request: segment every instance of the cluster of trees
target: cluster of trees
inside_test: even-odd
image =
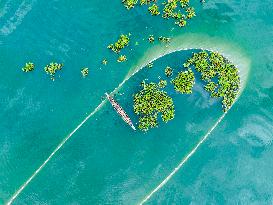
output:
[[[190,94],[192,93],[192,89],[195,83],[195,79],[193,71],[190,69],[186,70],[188,71],[183,71],[179,72],[177,76],[170,82],[174,85],[174,89],[178,92],[182,93],[183,94]]]
[[[153,62],[149,62],[151,63],[148,63],[146,67],[149,68],[153,68],[154,65]]]
[[[156,2],[158,0],[140,0],[140,4],[143,5],[148,5],[153,2]]]
[[[119,38],[115,43],[108,45],[107,49],[108,48],[111,49],[113,52],[118,53],[124,48],[129,45],[130,40],[129,35],[122,34],[122,36],[121,34]]]
[[[173,69],[171,67],[167,66],[165,69],[165,73],[166,77],[171,77],[173,74]]]
[[[127,9],[129,10],[133,8],[138,4],[138,0],[122,0],[122,2]],[[154,3],[158,0],[139,0],[140,5],[148,5],[152,3],[152,2]]]
[[[47,74],[50,75],[51,80],[54,81],[55,79],[55,74],[57,71],[62,69],[63,66],[64,65],[59,63],[53,62],[48,65],[46,65],[44,69]]]
[[[129,45],[130,40],[129,36],[131,35],[129,34],[127,35],[123,34],[122,35],[121,34],[119,38],[115,43],[108,45],[108,47],[107,48],[112,50],[114,52],[118,54],[119,54],[121,50],[125,48],[125,47]],[[119,62],[123,62],[127,60],[126,56],[124,55],[120,55],[117,60]],[[105,63],[104,61],[103,63]]]
[[[88,76],[89,72],[89,69],[87,68],[82,68],[81,71],[82,76],[84,77]]]
[[[107,65],[108,64],[108,60],[107,59],[103,59],[102,62],[103,65]]]
[[[158,38],[158,42],[159,41],[162,43],[170,43],[171,39],[170,37],[159,36]],[[149,43],[154,43],[155,39],[154,35],[149,35],[148,39]]]
[[[158,40],[163,43],[170,43],[171,39],[172,38],[168,37],[167,37],[162,36],[158,37]]]
[[[194,8],[190,6],[189,1],[190,0],[173,0],[171,1],[167,1],[169,2],[165,3],[163,11],[163,18],[168,19],[170,19],[171,18],[175,20],[175,24],[179,26],[180,27],[184,27],[187,25],[187,21],[191,19],[195,16],[196,16]]]
[[[190,6],[190,0],[167,0],[169,1],[164,1],[162,4],[162,17],[165,19],[173,19],[175,20],[175,24],[179,26],[179,27],[183,27],[186,26],[188,20],[189,20],[196,16],[194,8]],[[160,8],[156,0],[139,0],[141,1],[135,0],[122,0],[122,2],[127,9],[129,10],[133,8],[137,5],[149,5],[148,10],[149,11],[151,15],[156,16],[160,15]],[[202,0],[199,2],[203,3],[206,1]]]
[[[125,55],[120,55],[117,60],[117,62],[122,62],[127,61],[127,59]]]
[[[222,98],[222,103],[223,111],[226,112],[234,102],[239,92],[240,80],[238,69],[229,61],[220,54],[216,52],[202,51],[201,52],[193,53],[191,57],[183,64],[186,70],[181,71],[172,79],[170,81],[176,91],[182,94],[191,94],[195,81],[195,76],[192,68],[201,73],[201,80],[205,82],[204,89],[210,93],[213,98]],[[161,90],[167,86],[167,80],[161,79],[157,84],[152,82],[147,84],[143,80],[142,85],[142,89],[134,95],[134,111],[139,117],[139,128],[145,131],[158,126],[158,114],[161,113],[161,118],[165,123],[174,118],[174,114],[175,110],[172,98],[165,91]],[[165,69],[165,76],[170,78],[173,74],[173,69],[168,66]]]
[[[158,87],[161,88],[165,88],[167,86],[167,82],[168,81],[164,80],[161,79],[158,84]]]
[[[152,82],[146,84],[144,80],[141,84],[142,88],[142,89],[133,96],[134,98],[134,111],[139,117],[139,129],[146,131],[150,129],[158,126],[158,114],[161,113],[161,118],[164,122],[168,122],[168,121],[173,119],[174,117],[174,111],[175,113],[173,101],[171,97],[169,97],[165,91],[160,90],[160,88],[157,84]]]
[[[148,8],[148,10],[151,14],[151,15],[155,16],[160,15],[159,7],[155,4],[154,4]]]
[[[35,66],[34,63],[30,62],[28,62],[28,64],[27,62],[23,68],[22,67],[23,72],[28,72],[33,71]]]
[[[138,2],[138,0],[122,0],[122,2],[124,5],[128,10],[132,8],[134,8],[134,7]]]
[[[170,120],[174,118],[174,114],[175,110],[172,98],[163,90],[168,84],[167,80],[162,79],[161,78],[157,84],[153,82],[146,84],[144,80],[141,84],[142,88],[140,91],[133,95],[134,99],[134,111],[139,117],[139,121],[138,126],[140,130],[146,131],[150,129],[158,126],[158,114],[161,113],[161,118],[164,122],[168,122]],[[174,85],[174,89],[179,92],[184,94],[188,94],[192,93],[192,89],[195,82],[194,74],[191,69],[187,69],[189,70],[183,72],[179,72],[177,76],[172,80],[170,82]],[[173,74],[173,69],[168,66],[165,69],[165,73],[166,77],[171,77]],[[152,63],[150,63],[145,67],[150,68]]]
[[[53,81],[55,81],[55,75],[57,71],[62,70],[63,64],[54,62],[51,62],[51,63],[47,65],[44,67],[44,71],[49,75],[50,75],[50,79]],[[33,71],[35,66],[34,63],[28,62],[30,63],[26,63],[24,67],[21,69],[25,72],[28,72]],[[87,68],[82,68],[81,71],[82,76],[84,77],[88,76],[89,72],[89,69]]]
[[[155,41],[154,35],[150,35],[148,39],[149,42],[152,43]]]
[[[223,111],[226,112],[231,106],[235,100],[239,92],[240,80],[238,68],[237,68],[230,62],[220,54],[216,52],[201,51],[201,52],[193,54],[191,58],[190,58],[184,63],[184,67],[188,68],[192,67],[201,73],[201,79],[206,82],[204,89],[210,93],[211,97],[218,98],[222,97],[222,103]]]

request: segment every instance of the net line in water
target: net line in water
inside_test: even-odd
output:
[[[18,196],[27,186],[35,177],[46,165],[52,158],[60,149],[86,122],[95,114],[106,104],[107,100],[105,99],[104,99],[78,126],[65,138],[61,141],[61,142],[53,151],[49,156],[41,165],[21,186],[12,196],[8,201],[6,204],[9,205],[11,205],[13,202]],[[140,66],[131,74],[127,75],[125,79],[110,93],[110,95],[116,93],[129,79],[141,70],[141,69],[146,66]]]
[[[246,85],[249,72],[250,65],[251,63],[249,59],[240,52],[237,53],[232,56],[228,56],[224,55],[227,53],[223,52],[219,52],[222,55],[226,58],[230,60],[231,57],[232,57],[233,61],[230,62],[235,63],[234,61],[235,59],[237,64],[239,61],[241,66],[237,65],[235,66],[240,67],[239,73],[241,80],[240,88],[239,93],[231,107],[223,114],[221,116],[208,132],[207,132],[195,146],[180,162],[163,181],[156,187],[147,195],[145,197],[139,204],[139,205],[143,205],[145,203],[169,181],[180,169],[193,155],[198,149],[207,139],[209,136],[214,130],[221,122],[229,111],[237,101],[242,93]],[[211,48],[207,49],[201,46],[199,47],[203,50],[218,52],[215,45]],[[199,42],[198,41],[198,37],[197,40],[197,44],[201,43]],[[178,49],[180,51],[184,49]],[[199,49],[197,48],[191,48],[194,49]],[[179,38],[175,39],[178,40]],[[209,42],[209,39],[205,39],[208,40]],[[192,37],[191,35],[190,38]]]
[[[199,45],[189,48],[188,45],[182,45],[178,46],[178,44],[173,47],[166,48],[165,46],[160,48],[158,46],[158,52],[154,53],[150,51],[147,51],[148,55],[144,55],[144,59],[141,59],[141,64],[135,66],[133,70],[130,68],[128,73],[124,80],[111,92],[110,95],[115,93],[133,76],[146,66],[147,64],[167,55],[179,51],[183,51],[197,49],[202,49],[210,51],[215,50],[206,45],[207,49]],[[52,158],[62,147],[84,124],[87,121],[106,104],[106,99],[104,99],[70,134],[65,138],[61,142],[53,151],[45,161],[41,165],[21,186],[11,197],[6,204],[9,205],[13,203],[13,202],[18,196],[35,177],[46,165]],[[166,179],[165,179],[148,195],[145,198],[140,204],[142,204],[149,200],[151,196],[166,184],[169,180],[182,166],[194,153],[199,147],[207,138],[211,132],[215,129],[225,116],[225,112],[218,120],[214,126],[210,130],[201,140],[191,152],[182,161],[172,172]],[[193,42],[199,42],[195,40],[196,36],[192,39],[190,35],[189,39]],[[197,36],[198,39],[204,39],[204,36]],[[182,42],[190,43],[184,38]],[[246,77],[248,73],[246,70]],[[150,56],[149,53],[153,53]],[[222,54],[224,52],[219,52]],[[176,39],[179,40],[179,38]],[[180,45],[180,40],[179,43]],[[243,90],[244,86],[242,89]]]
[[[177,173],[180,169],[192,156],[198,149],[206,140],[208,137],[218,125],[223,120],[227,113],[226,111],[218,120],[213,126],[201,139],[190,152],[188,155],[186,155],[178,165],[179,166],[175,167],[169,175],[154,189],[139,203],[139,205],[143,205],[145,203],[158,191]]]
[[[202,144],[206,141],[209,136],[214,130],[222,121],[226,115],[240,97],[241,93],[239,93],[239,94],[234,102],[230,108],[223,114],[221,116],[211,128],[201,139],[195,146],[180,162],[165,179],[155,188],[147,195],[145,197],[139,204],[139,205],[143,205],[145,203],[157,192],[164,186],[165,186],[168,181],[180,170],[185,163],[189,160]],[[244,89],[244,86],[243,88],[240,89]]]
[[[53,151],[49,156],[42,164],[28,179],[14,194],[11,198],[7,203],[7,205],[10,205],[17,197],[26,187],[33,179],[45,166],[57,152],[78,129],[91,117],[98,111],[99,111],[104,104],[105,104],[106,100],[103,100],[95,109],[95,110],[88,115],[66,138],[65,137],[62,141]]]

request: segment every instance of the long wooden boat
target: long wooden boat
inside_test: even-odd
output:
[[[107,93],[105,93],[107,98],[113,107],[116,111],[127,124],[134,130],[136,130],[136,129],[133,124],[130,118],[123,108],[112,98],[114,97],[112,97]]]

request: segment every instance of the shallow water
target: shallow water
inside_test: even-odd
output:
[[[229,112],[204,143],[186,164],[157,192],[146,203],[148,204],[273,204],[272,165],[273,113],[273,1],[210,0],[203,7],[196,2],[198,16],[184,29],[176,28],[173,22],[150,16],[141,8],[127,12],[119,1],[83,0],[79,1],[3,0],[0,4],[0,120],[0,204],[5,204],[47,158],[63,139],[81,123],[99,104],[104,93],[113,91],[124,79],[130,79],[121,86],[119,91],[124,94],[116,97],[136,122],[137,120],[132,111],[132,93],[139,89],[139,83],[146,78],[151,80],[163,75],[163,67],[170,64],[179,69],[185,59],[190,55],[190,51],[175,52],[158,59],[151,70],[143,69],[131,78],[132,73],[146,63],[164,54],[177,50],[202,47],[209,49],[217,49],[238,65],[244,80],[244,91]],[[108,102],[77,131],[15,199],[13,204],[136,204],[141,202],[155,187],[159,185],[204,136],[222,114],[219,101],[212,101],[201,89],[202,83],[198,80],[192,96],[171,94],[174,98],[176,109],[176,116],[174,120],[147,133],[133,132],[119,119]],[[132,32],[132,42],[125,52],[129,60],[123,64],[116,63],[116,56],[107,50],[106,46],[120,34]],[[53,84],[43,71],[43,66],[50,61],[59,61],[66,65]],[[174,40],[168,48],[158,44],[151,47],[146,39],[149,34],[171,36]],[[34,61],[37,66],[34,72],[27,74],[21,72],[21,67],[27,61]],[[79,72],[82,67],[89,67],[90,73],[88,78],[82,79]],[[109,64],[105,66],[101,65],[102,58],[108,58]],[[139,42],[138,46],[134,45],[135,41]]]

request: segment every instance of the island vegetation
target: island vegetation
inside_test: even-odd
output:
[[[234,102],[239,92],[240,80],[238,68],[237,68],[229,61],[220,54],[216,52],[201,51],[197,53],[193,53],[192,57],[187,60],[184,64],[184,67],[188,68],[193,67],[197,71],[201,73],[201,78],[206,84],[203,88],[210,93],[211,97],[218,98],[222,98],[222,103],[223,111],[226,112],[231,106]]]
[[[158,84],[158,87],[161,88],[165,88],[167,86],[167,82],[168,81],[164,80],[161,79]]]
[[[103,65],[107,65],[108,63],[107,59],[103,59],[102,62]]]
[[[166,77],[171,77],[173,74],[173,69],[171,67],[167,66],[165,69],[165,73]]]
[[[182,18],[178,20],[174,23],[180,27],[185,27],[187,25],[187,21],[183,18]]]
[[[113,52],[118,53],[124,48],[129,45],[130,40],[129,35],[122,34],[117,41],[117,42],[114,43],[109,45],[108,46],[107,48],[111,49]]]
[[[35,66],[34,63],[30,62],[26,63],[24,67],[22,69],[23,72],[28,72],[33,71]]]
[[[122,0],[122,2],[124,5],[128,10],[132,8],[135,8],[133,7],[137,4],[138,0]]]
[[[48,65],[46,65],[44,69],[47,74],[50,75],[51,80],[54,81],[55,79],[55,75],[57,71],[62,69],[63,65],[63,64],[53,62]]]
[[[117,62],[120,62],[118,63],[123,62],[127,61],[127,59],[126,55],[120,55],[117,60]]]
[[[160,15],[162,12],[162,17],[165,19],[174,19],[176,25],[180,27],[184,27],[187,25],[187,21],[191,19],[196,16],[194,6],[193,8],[190,4],[190,0],[167,0],[163,2],[161,8],[159,3],[155,0],[140,0],[138,4],[138,0],[122,0],[122,2],[127,9],[129,10],[137,5],[142,6],[146,5],[147,7],[148,5],[148,10],[151,15],[156,16]],[[204,0],[200,0],[201,4],[206,2]]]
[[[87,68],[82,68],[81,71],[82,77],[86,78],[84,77],[88,76],[89,72],[89,69]]]
[[[159,39],[158,40],[163,43],[170,43],[171,39],[172,38],[161,36],[157,38]]]
[[[174,90],[182,94],[191,94],[193,91],[193,87],[195,84],[195,75],[194,70],[200,73],[201,79],[204,83],[204,89],[209,92],[211,97],[216,98],[222,98],[222,106],[224,113],[228,110],[234,102],[239,92],[240,78],[238,69],[229,61],[220,54],[216,52],[206,51],[200,51],[192,54],[192,55],[183,65],[186,70],[180,70],[177,74],[170,82],[174,87]],[[134,111],[139,117],[139,129],[146,131],[150,129],[158,126],[159,113],[161,113],[161,118],[165,123],[174,118],[175,114],[174,106],[172,98],[163,90],[168,84],[167,80],[162,79],[159,76],[159,81],[157,84],[152,82],[146,84],[144,80],[141,84],[142,89],[134,95]],[[173,74],[173,70],[169,65],[164,69],[166,77],[171,77]]]
[[[186,10],[187,16],[186,14],[187,19],[190,19],[196,16],[195,11],[193,7],[188,7]]]
[[[182,93],[183,94],[190,94],[192,93],[192,89],[195,83],[195,79],[193,71],[190,69],[186,70],[188,71],[183,71],[179,72],[176,78],[171,81],[171,82],[174,86],[174,89],[178,92]]]
[[[173,119],[175,110],[172,98],[168,96],[166,92],[161,90],[157,84],[152,82],[146,84],[144,80],[141,84],[142,88],[142,90],[141,90],[135,94],[134,95],[134,111],[139,117],[139,123],[138,125],[139,129],[146,131],[150,129],[158,126],[158,116],[160,112],[161,114],[161,118],[163,122],[168,122],[168,121]]]
[[[153,35],[150,35],[148,39],[149,42],[152,43],[156,40],[155,39]]]
[[[149,68],[153,68],[154,65],[153,62],[149,62],[151,63],[148,63],[146,67]]]
[[[159,8],[156,4],[154,4],[148,8],[148,10],[151,14],[151,15],[155,16],[160,15]]]
[[[118,54],[120,54],[121,50],[125,48],[125,47],[129,45],[130,40],[129,36],[132,34],[129,33],[128,35],[122,34],[116,42],[109,45],[108,46],[107,48],[112,50],[114,52]],[[119,62],[119,63],[127,61],[127,59],[126,55],[119,55],[119,58],[118,56],[117,62]],[[102,63],[105,65],[107,64],[107,60],[105,58]]]
[[[148,5],[153,2],[154,2],[154,3],[158,1],[156,0],[140,0],[140,5]]]
[[[174,90],[183,94],[191,94],[195,83],[195,76],[193,70],[195,70],[201,74],[201,80],[205,82],[204,89],[209,92],[211,97],[216,98],[221,98],[223,111],[226,112],[234,102],[239,92],[240,81],[239,72],[237,68],[233,64],[220,54],[216,52],[202,50],[202,51],[193,53],[192,55],[183,65],[186,69],[179,72],[174,78],[169,81],[174,86]],[[167,80],[158,78],[161,80],[157,83],[152,82],[147,84],[144,80],[141,84],[142,89],[134,95],[134,111],[139,117],[139,129],[146,131],[150,129],[158,126],[158,119],[160,115],[163,122],[167,122],[175,117],[175,111],[172,98],[163,90],[168,84]],[[129,35],[122,34],[116,42],[107,47],[116,53],[119,54],[122,49],[129,45]],[[55,81],[55,75],[57,71],[62,69],[63,64],[52,62],[44,68],[45,72],[50,76],[51,80]],[[29,62],[22,69],[25,73],[34,70],[34,63]],[[167,66],[164,71],[166,77],[170,78],[173,74],[173,69],[169,66]],[[161,36],[157,39],[164,43],[170,43],[171,39],[172,38]],[[186,19],[194,15],[194,9],[188,6]],[[83,77],[89,76],[89,68],[84,68],[80,70]],[[119,55],[117,61],[120,62],[124,62],[127,60],[126,55]],[[188,4],[186,0],[180,0],[182,7],[187,7]],[[150,43],[153,43],[155,39],[153,35],[150,35],[148,39]],[[146,65],[147,68],[153,68],[153,62],[151,62]],[[107,59],[103,59],[102,64],[107,66]]]

